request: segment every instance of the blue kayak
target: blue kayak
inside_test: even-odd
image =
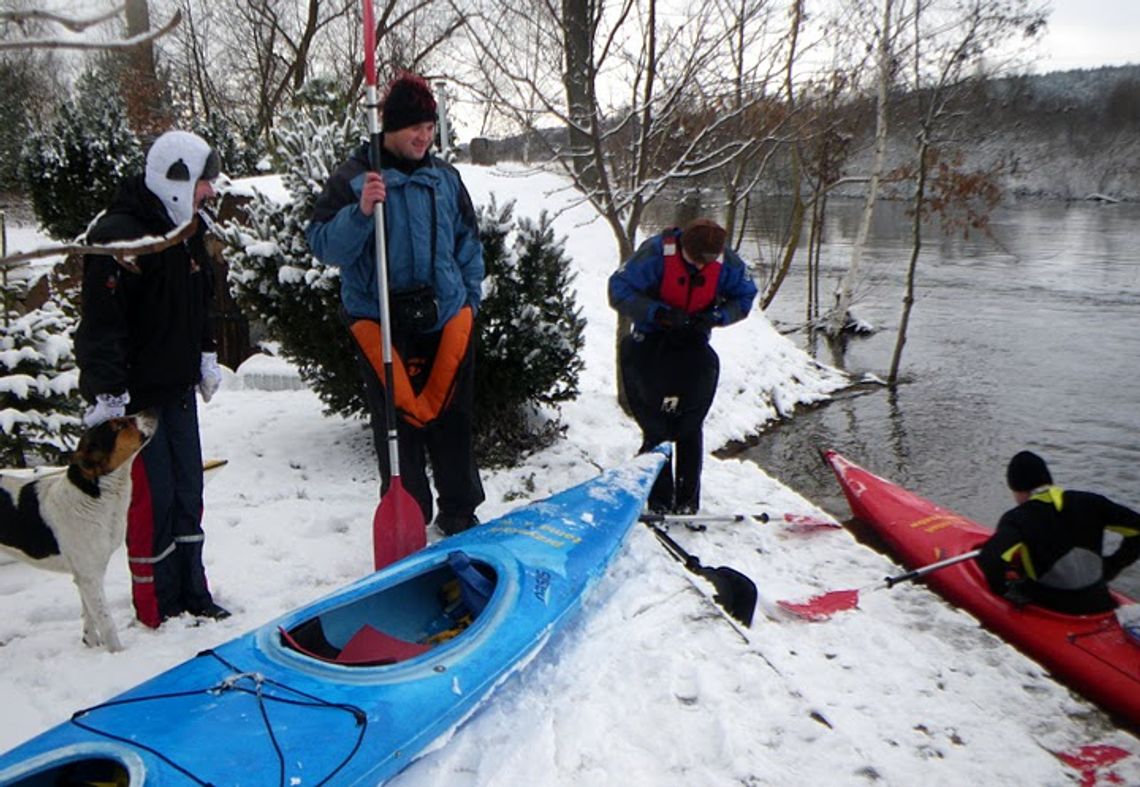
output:
[[[397,774],[429,746],[467,718],[503,679],[530,660],[599,578],[640,513],[665,456],[654,451],[584,483],[431,546],[334,593],[194,658],[48,731],[0,757],[0,785],[219,785],[250,786],[375,785]]]

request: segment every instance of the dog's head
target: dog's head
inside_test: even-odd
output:
[[[87,430],[82,436],[68,469],[68,474],[72,481],[89,493],[95,496],[99,494],[98,480],[130,464],[131,461],[153,436],[157,427],[157,417],[153,411],[148,410],[133,415],[107,420]]]

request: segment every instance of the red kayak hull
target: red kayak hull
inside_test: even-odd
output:
[[[1077,616],[1061,614],[1032,605],[1019,608],[991,592],[975,561],[969,560],[931,573],[923,581],[949,602],[973,614],[986,627],[1047,668],[1058,679],[1114,715],[1129,728],[1140,729],[1140,645],[1122,629],[1114,613]],[[852,463],[833,450],[823,454],[838,479],[855,518],[869,526],[886,543],[892,553],[911,569],[979,548],[992,531],[971,520],[908,491]],[[1136,603],[1122,594],[1114,594],[1121,604]]]

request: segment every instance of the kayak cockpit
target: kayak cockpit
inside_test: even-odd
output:
[[[396,664],[412,659],[461,634],[478,618],[489,602],[499,579],[490,564],[473,560],[461,550],[448,553],[446,561],[395,585],[385,587],[279,630],[282,647],[323,662],[354,667],[370,667]]]
[[[126,787],[140,783],[132,780],[130,770],[119,761],[103,756],[94,755],[86,758],[69,758],[27,774],[13,781],[3,781],[12,787],[90,787],[94,785],[106,785],[110,787]]]

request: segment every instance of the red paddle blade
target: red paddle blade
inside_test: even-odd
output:
[[[1085,745],[1076,752],[1052,752],[1055,756],[1080,773],[1082,787],[1101,783],[1124,784],[1123,779],[1109,768],[1117,762],[1131,755],[1129,751],[1115,746],[1103,744]],[[1108,773],[1100,773],[1107,769]]]
[[[858,590],[843,590],[829,592],[813,597],[805,602],[776,601],[779,607],[792,614],[810,621],[824,621],[829,619],[834,612],[844,611],[858,607]]]
[[[789,529],[802,532],[809,532],[814,530],[827,529],[835,529],[843,527],[839,524],[840,523],[818,519],[805,515],[789,513],[784,513],[784,521],[789,525]]]
[[[397,475],[392,478],[389,488],[382,497],[374,515],[373,526],[374,568],[378,570],[426,547],[426,526],[421,508],[416,500],[403,486]]]
[[[364,55],[364,75],[366,84],[376,86],[375,51],[376,47],[375,26],[373,8],[373,0],[363,0],[362,12]]]

